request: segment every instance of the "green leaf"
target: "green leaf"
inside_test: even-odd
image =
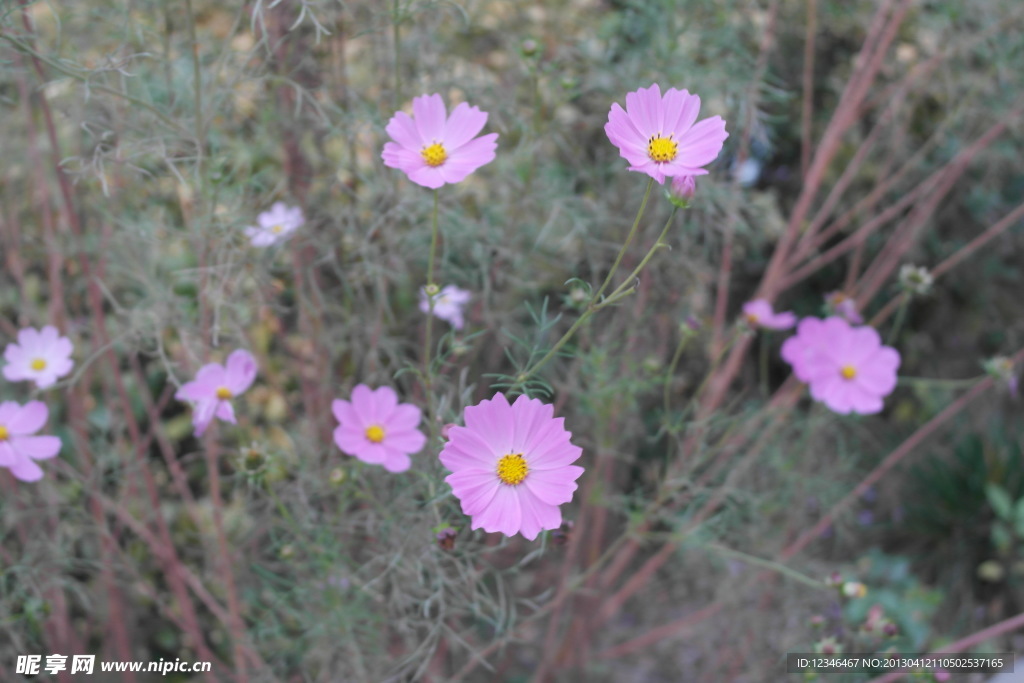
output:
[[[986,484],[986,496],[990,504],[998,517],[1007,521],[1012,521],[1013,517],[1013,503],[1008,493],[1001,487],[997,484],[991,483]]]

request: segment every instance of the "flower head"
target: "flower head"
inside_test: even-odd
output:
[[[826,305],[829,311],[833,314],[841,317],[851,324],[859,325],[863,323],[863,319],[858,310],[856,300],[841,291],[837,291],[826,294]]]
[[[401,111],[395,113],[385,128],[393,141],[385,143],[382,154],[385,165],[405,172],[411,181],[422,186],[434,189],[448,183],[457,183],[480,167],[492,161],[495,157],[497,134],[493,133],[476,138],[486,123],[489,114],[463,102],[456,106],[449,117],[440,94],[431,94],[413,98],[413,118]]]
[[[796,323],[796,316],[791,312],[775,313],[768,301],[761,299],[746,302],[742,308],[747,323],[752,327],[760,327],[773,330],[782,330],[792,328]]]
[[[450,323],[455,329],[460,330],[464,327],[463,307],[467,304],[471,297],[471,292],[461,289],[454,285],[447,285],[434,296],[433,314],[437,317]],[[419,309],[425,313],[429,312],[430,308],[427,291],[421,287]]]
[[[334,441],[342,451],[370,464],[379,464],[391,472],[403,472],[411,467],[409,455],[420,451],[426,443],[426,437],[418,428],[422,416],[420,408],[411,404],[400,403],[394,390],[386,386],[371,390],[366,384],[360,384],[353,389],[351,402],[339,399],[333,401],[332,410],[339,423],[334,432]]]
[[[825,320],[809,317],[800,321],[796,334],[785,341],[781,350],[782,358],[790,363],[797,378],[810,385],[810,393],[814,399],[825,403],[828,408],[839,414],[857,413],[870,414],[880,412],[883,406],[882,398],[892,392],[896,384],[896,372],[900,364],[900,354],[895,350],[882,344],[877,331],[870,327],[851,327],[847,321],[838,317],[831,317]]]
[[[45,326],[40,330],[25,328],[18,332],[18,343],[12,343],[7,346],[4,355],[7,364],[3,369],[4,377],[10,381],[33,380],[39,388],[46,388],[54,384],[59,378],[69,374],[74,364],[70,357],[74,347],[68,337],[61,337],[54,326]]]
[[[271,245],[286,238],[292,232],[305,223],[301,207],[289,207],[282,202],[275,202],[269,211],[259,214],[257,220],[258,226],[245,228],[245,234],[250,238],[252,246],[263,247]]]
[[[898,276],[898,280],[902,289],[907,292],[913,295],[923,296],[928,294],[934,282],[934,278],[927,268],[909,264],[905,264],[901,266]]]
[[[695,193],[695,177],[690,175],[680,175],[672,178],[669,189],[665,193],[672,204],[679,208],[687,209]]]
[[[669,89],[662,97],[659,85],[654,84],[648,88],[626,94],[626,111],[617,103],[612,104],[605,130],[611,142],[619,148],[621,156],[631,163],[629,170],[646,173],[662,185],[666,177],[703,175],[708,172],[703,168],[718,156],[727,137],[724,120],[717,116],[706,119],[694,125],[700,108],[700,98],[684,90]]]
[[[563,521],[559,505],[570,501],[577,486],[575,480],[584,472],[583,468],[571,464],[580,457],[583,450],[570,442],[571,435],[564,427],[564,418],[554,418],[552,406],[522,395],[511,406],[501,392],[492,398],[466,408],[464,414],[466,427],[454,426],[449,431],[449,439],[439,456],[442,464],[454,473],[446,477],[465,514],[473,518],[472,528],[512,535],[519,533],[533,541],[542,529],[559,529]]]
[[[43,471],[34,461],[52,458],[58,453],[61,447],[61,440],[55,436],[30,436],[41,428],[48,418],[48,407],[40,401],[31,401],[23,406],[13,401],[0,402],[0,466],[8,468],[15,478],[24,481],[37,481],[43,477]]]
[[[196,437],[201,437],[214,417],[235,424],[236,420],[231,400],[246,391],[254,381],[257,371],[257,365],[254,358],[248,351],[239,349],[230,354],[225,365],[211,363],[203,366],[197,373],[195,379],[182,385],[175,395],[175,399],[194,401],[193,423]]]

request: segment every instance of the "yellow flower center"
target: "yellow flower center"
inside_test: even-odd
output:
[[[529,471],[528,465],[521,454],[506,454],[498,461],[497,472],[498,476],[501,481],[510,485],[518,485],[525,479]]]
[[[280,234],[283,230],[284,229],[283,225],[279,224],[276,224],[270,228],[271,232],[275,234]]]
[[[37,371],[42,371],[47,367],[47,363],[45,359],[40,358],[36,358],[31,361],[30,366],[32,370]]]
[[[0,425],[0,442],[7,440],[9,436],[9,432],[6,426]]]
[[[380,425],[372,425],[365,430],[365,435],[368,440],[374,443],[381,443],[385,437],[385,431]]]
[[[222,386],[217,389],[215,394],[218,399],[225,400],[230,400],[233,396],[232,392],[227,388]]]
[[[434,143],[422,149],[421,155],[428,166],[435,167],[442,165],[447,160],[448,156],[444,146],[440,143]]]
[[[677,143],[670,138],[666,138],[659,135],[651,138],[648,144],[647,150],[650,158],[657,163],[663,163],[671,161],[677,156],[678,148]]]
[[[843,365],[840,370],[840,374],[844,380],[852,380],[857,376],[857,372],[855,368],[851,365]]]
[[[753,314],[746,314],[745,318],[748,324],[752,326],[756,326],[759,319],[757,315]]]

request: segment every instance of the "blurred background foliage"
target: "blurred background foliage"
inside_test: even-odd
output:
[[[497,160],[441,194],[442,278],[474,292],[466,333],[446,335],[435,400],[441,424],[458,420],[462,407],[492,395],[494,375],[513,375],[576,319],[569,278],[601,282],[638,206],[645,179],[630,173],[602,130],[611,103],[652,82],[701,94],[701,116],[722,115],[732,135],[661,253],[644,274],[635,302],[604,312],[543,375],[589,470],[598,457],[612,463],[562,511],[572,520],[584,494],[595,510],[584,555],[591,563],[658,492],[671,451],[661,406],[662,378],[688,315],[701,324],[671,386],[680,405],[701,383],[713,354],[708,332],[727,221],[735,233],[729,316],[753,293],[800,190],[805,29],[810,5],[816,9],[811,134],[817,141],[836,107],[878,3],[865,0],[563,0],[541,3],[498,0],[227,2],[209,0],[51,1],[23,5],[0,0],[0,130],[6,162],[0,170],[0,336],[6,342],[20,326],[57,322],[76,343],[76,374],[44,399],[65,449],[41,486],[19,485],[0,473],[3,558],[0,581],[0,661],[55,650],[54,614],[63,611],[81,650],[117,659],[106,625],[112,617],[103,571],[113,571],[136,658],[199,658],[180,626],[162,560],[125,519],[166,518],[177,554],[219,604],[225,602],[203,446],[191,437],[190,411],[169,396],[202,363],[244,346],[260,358],[259,382],[244,398],[239,427],[219,430],[225,519],[248,642],[263,661],[252,680],[448,680],[490,642],[504,644],[469,680],[527,680],[541,663],[546,624],[525,619],[556,592],[566,551],[548,535],[534,544],[470,531],[429,448],[401,478],[358,463],[333,447],[329,403],[359,383],[396,385],[410,401],[425,401],[414,373],[424,322],[416,298],[426,272],[431,196],[379,162],[388,118],[422,92],[479,105],[500,137]],[[999,488],[1014,506],[1023,497],[1021,400],[1001,385],[918,449],[791,567],[817,580],[836,570],[868,585],[868,596],[849,601],[786,579],[762,585],[747,558],[771,557],[842,497],[896,445],[960,394],[959,384],[902,382],[880,417],[843,418],[803,405],[768,443],[756,463],[722,482],[728,501],[578,653],[560,656],[561,673],[595,680],[721,680],[761,680],[784,651],[808,650],[824,636],[841,639],[879,603],[899,626],[901,646],[926,649],[1022,611],[1020,534],[1001,512]],[[929,0],[912,4],[869,97],[880,99],[846,135],[825,182],[826,193],[877,123],[893,85],[913,69],[943,54],[932,74],[901,94],[884,134],[836,208],[844,213],[904,163],[907,174],[884,193],[893,202],[951,159],[1022,100],[1022,11],[1015,0]],[[913,300],[896,342],[908,377],[959,381],[983,374],[982,361],[1024,345],[1018,225]],[[1020,120],[977,156],[919,236],[908,261],[933,267],[1008,212],[1024,197]],[[716,429],[741,425],[789,375],[777,352],[783,335],[768,335],[763,366],[756,348]],[[241,230],[276,200],[301,205],[308,222],[289,244],[261,251],[250,248]],[[842,258],[780,296],[779,307],[820,316],[825,292],[842,289],[852,264]],[[612,659],[599,653],[650,629],[693,613],[714,600],[726,607],[696,630]],[[132,412],[121,408],[88,300],[95,283]],[[687,523],[715,489],[695,487],[688,502],[659,516],[648,538],[662,542]],[[225,620],[200,603],[201,631],[219,660],[232,660]],[[631,262],[655,237],[671,207],[656,195]],[[161,505],[154,511],[140,492],[142,467],[154,472]],[[81,233],[72,232],[53,158],[68,182]],[[440,549],[434,535],[439,522],[457,529],[455,549]],[[753,80],[766,31],[775,39],[762,79]],[[174,485],[167,452],[176,454],[190,498]],[[599,594],[574,602],[571,616],[600,608]],[[26,388],[3,383],[0,398],[27,400]],[[885,231],[867,241],[867,256],[881,250]],[[860,214],[826,249],[871,216]],[[153,439],[132,442],[132,421]],[[97,491],[104,502],[99,518],[89,510]]]

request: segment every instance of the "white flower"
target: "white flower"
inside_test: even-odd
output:
[[[269,211],[259,214],[258,219],[258,227],[252,226],[245,228],[245,234],[250,238],[252,246],[265,247],[280,241],[304,223],[304,218],[300,207],[289,207],[281,201],[273,204]]]
[[[437,317],[448,322],[457,330],[462,329],[464,325],[463,308],[472,296],[468,290],[463,290],[454,285],[447,285],[434,296],[434,303],[433,314]],[[425,289],[421,289],[420,310],[426,313],[429,312],[429,301]]]

